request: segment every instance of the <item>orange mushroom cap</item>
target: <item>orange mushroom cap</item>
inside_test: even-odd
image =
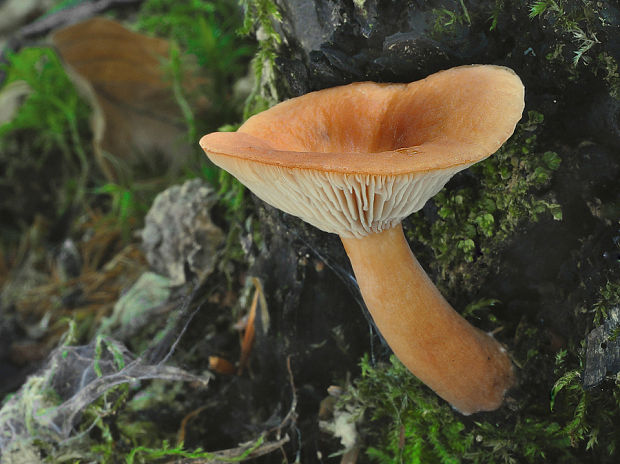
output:
[[[453,309],[433,284],[411,252],[399,224],[402,219],[420,208],[457,172],[491,155],[512,133],[524,107],[524,88],[519,78],[509,69],[496,66],[473,65],[450,69],[409,84],[358,83],[311,93],[280,104],[251,118],[236,133],[213,133],[202,138],[201,145],[213,162],[233,174],[263,200],[320,228],[340,235],[367,306],[377,326],[394,352],[409,369],[440,396],[464,414],[493,410],[501,405],[505,393],[514,383],[513,368],[505,350],[495,339],[472,326]]]
[[[213,162],[231,173],[263,200],[284,211],[297,216],[323,230],[345,237],[359,237],[391,228],[405,217],[418,210],[457,172],[491,155],[510,137],[524,109],[524,88],[518,76],[508,68],[489,65],[470,65],[450,69],[409,84],[381,84],[365,82],[322,90],[283,102],[247,120],[237,132],[207,134],[199,143]]]

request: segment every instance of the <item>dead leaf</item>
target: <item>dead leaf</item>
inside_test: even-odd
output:
[[[122,167],[141,168],[139,175],[175,171],[181,159],[191,151],[191,145],[185,140],[186,130],[181,110],[175,99],[171,79],[167,76],[163,65],[169,58],[170,46],[167,41],[130,31],[117,22],[102,18],[95,18],[61,29],[53,34],[52,41],[65,64],[69,75],[93,107],[93,126],[95,150],[99,163],[110,180],[118,180]]]

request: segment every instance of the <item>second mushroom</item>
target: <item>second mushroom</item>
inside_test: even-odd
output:
[[[264,201],[323,230],[340,236],[350,260],[364,300],[379,330],[396,355],[410,371],[463,414],[493,410],[501,405],[505,392],[515,383],[512,365],[502,346],[491,336],[472,326],[453,309],[433,284],[412,253],[402,231],[400,220],[420,209],[454,174],[493,154],[512,134],[524,108],[524,88],[518,76],[508,68],[486,65],[473,65],[449,69],[409,84],[356,83],[315,92],[289,100],[251,118],[236,132],[207,134],[200,142],[208,157],[217,165],[231,173]]]

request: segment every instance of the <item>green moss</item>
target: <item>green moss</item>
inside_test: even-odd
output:
[[[252,61],[254,84],[251,92],[246,101],[243,118],[244,120],[276,104],[279,99],[276,83],[276,51],[282,41],[274,25],[282,20],[276,3],[271,0],[240,0],[244,12],[243,24],[237,31],[243,35],[254,35],[258,43],[257,51]],[[203,166],[202,174],[218,191],[219,204],[224,214],[224,218],[229,225],[229,230],[221,261],[221,268],[228,278],[229,285],[233,282],[232,262],[245,263],[245,254],[240,244],[240,235],[245,232],[252,233],[252,219],[248,217],[248,207],[246,201],[245,187],[227,172],[210,166]],[[219,127],[219,131],[235,131],[239,124],[226,124]]]
[[[447,36],[451,37],[456,35],[459,27],[465,24],[465,18],[464,16],[447,9],[433,9],[432,11],[434,18],[431,33],[431,37],[436,40],[440,40],[442,36]]]
[[[1,64],[0,68],[7,74],[1,91],[6,91],[11,84],[21,82],[28,87],[27,97],[10,121],[0,125],[0,166],[4,167],[3,184],[20,181],[22,171],[36,171],[40,169],[47,169],[47,162],[53,157],[62,158],[63,163],[54,162],[57,166],[61,163],[63,172],[55,173],[66,191],[57,207],[62,211],[72,203],[78,202],[84,198],[89,172],[87,130],[90,108],[81,98],[66,74],[59,58],[52,49],[41,47],[23,48],[19,53],[8,53],[6,64]],[[44,178],[49,175],[49,171],[38,175]],[[13,152],[17,150],[21,151],[21,156]],[[33,158],[32,153],[38,154]]]
[[[577,68],[580,64],[586,66],[592,62],[592,51],[596,45],[601,43],[597,35],[607,24],[603,18],[598,12],[596,3],[588,0],[583,0],[579,2],[572,2],[568,0],[537,0],[529,4],[529,15],[531,19],[537,18],[555,32],[556,42],[553,46],[554,51],[546,56],[551,60],[561,62],[565,59],[561,52],[565,47],[572,52],[572,68]]]
[[[610,313],[611,308],[620,307],[620,281],[618,282],[608,281],[600,291],[600,297],[593,307],[594,317],[594,325],[597,326],[603,323]]]
[[[465,26],[469,26],[473,23],[463,0],[459,0],[459,10],[455,6],[454,10],[445,8],[437,9],[433,9],[432,13],[434,17],[431,32],[431,37],[439,41],[443,36],[454,37],[457,33],[460,27]]]
[[[544,119],[541,113],[529,111],[527,121],[519,125],[513,137],[496,153],[486,160],[471,167],[466,175],[471,175],[462,187],[444,189],[433,198],[439,218],[431,224],[421,212],[411,217],[414,227],[407,233],[412,242],[420,242],[431,248],[435,256],[432,265],[442,278],[450,276],[460,284],[467,283],[470,273],[468,267],[470,263],[483,261],[489,266],[506,239],[511,237],[522,223],[536,221],[543,215],[548,215],[557,220],[562,220],[561,208],[550,195],[543,193],[561,162],[556,152],[542,151],[538,146],[537,137]]]
[[[499,423],[488,415],[480,415],[470,418],[459,415],[408,372],[406,368],[392,356],[391,364],[371,367],[367,357],[362,360],[362,376],[348,391],[339,407],[355,410],[368,446],[366,452],[374,462],[389,463],[459,463],[464,462],[487,463],[524,463],[549,462],[582,463],[587,456],[597,463],[614,462],[620,401],[620,382],[617,378],[612,390],[604,392],[587,392],[580,386],[578,369],[567,369],[560,356],[556,369],[563,373],[552,390],[553,411],[548,412],[537,404],[521,404],[516,414],[507,413],[507,419]]]
[[[258,42],[258,50],[253,61],[254,77],[255,81],[253,89],[247,100],[244,115],[245,119],[266,109],[278,102],[280,98],[276,85],[276,53],[282,40],[275,28],[275,24],[281,22],[282,18],[278,8],[273,0],[240,0],[245,12],[244,22],[240,32],[246,34],[254,33]]]
[[[577,341],[555,354],[546,354],[547,339],[535,328],[524,324],[517,329],[511,349],[521,383],[508,401],[510,407],[505,407],[497,414],[489,413],[466,417],[457,413],[418,380],[393,356],[388,364],[371,365],[367,356],[361,362],[362,376],[349,386],[337,408],[355,412],[360,431],[366,442],[366,452],[375,462],[388,463],[527,463],[550,462],[575,463],[608,463],[617,462],[620,439],[620,374],[611,374],[595,389],[585,390],[581,383],[585,353],[585,341]],[[608,284],[600,290],[599,299],[590,312],[595,318],[605,308],[615,307],[620,300],[620,282]]]
[[[529,18],[533,19],[539,17],[547,21],[552,22],[554,30],[560,34],[567,34],[572,35],[573,42],[577,48],[574,52],[573,64],[576,66],[582,59],[584,64],[588,63],[590,58],[585,55],[588,51],[595,43],[599,43],[595,34],[591,32],[592,26],[591,22],[594,15],[589,2],[582,2],[583,9],[573,8],[566,0],[538,0],[530,4]]]
[[[166,66],[172,83],[175,97],[184,114],[189,130],[188,138],[193,144],[199,134],[212,130],[226,122],[234,122],[241,117],[241,102],[237,102],[233,93],[233,84],[245,76],[250,58],[254,53],[255,47],[251,41],[240,36],[236,31],[243,25],[241,12],[235,2],[224,0],[209,1],[205,0],[147,0],[141,6],[135,26],[140,31],[166,38],[172,43],[170,61]],[[210,103],[209,111],[203,114],[193,115],[189,102],[207,98]],[[195,64],[200,68],[200,78],[196,79]],[[185,94],[191,88],[191,93]]]
[[[366,451],[374,462],[389,463],[422,463],[426,464],[472,462],[485,463],[534,462],[545,455],[546,448],[570,448],[570,442],[562,436],[560,424],[551,422],[534,423],[527,421],[498,425],[483,419],[473,422],[455,412],[444,402],[412,376],[402,364],[392,357],[390,365],[370,366],[366,357],[362,362],[362,376],[349,391],[345,401],[354,403],[357,410],[362,417],[381,423],[386,427],[386,433],[378,433],[374,430],[363,430],[367,422],[363,423],[362,430],[371,444]]]
[[[616,455],[617,445],[620,441],[620,373],[612,373],[596,388],[584,389],[581,382],[585,361],[586,340],[568,350],[561,350],[556,356],[556,367],[555,371],[557,379],[551,391],[550,409],[562,416],[564,420],[562,431],[569,439],[572,447],[600,456],[598,462],[614,462],[612,457]],[[606,313],[605,308],[610,309],[609,304],[617,305],[620,300],[620,283],[608,283],[601,291],[599,299],[593,308],[595,325],[601,314]]]
[[[365,8],[365,0],[353,0],[353,2],[355,6],[358,10],[363,11]]]
[[[49,152],[55,146],[70,159],[73,151],[84,151],[83,144],[78,129],[78,123],[87,119],[90,113],[89,107],[80,97],[66,74],[58,57],[52,49],[40,47],[23,48],[19,53],[9,53],[6,64],[0,66],[7,74],[3,89],[15,81],[24,81],[28,86],[30,91],[26,99],[10,122],[0,125],[0,137],[5,137],[14,131],[25,130],[36,132],[39,147]]]
[[[205,452],[201,449],[197,449],[192,451],[185,450],[182,443],[176,446],[171,446],[165,440],[160,448],[135,447],[126,457],[124,461],[128,464],[141,463],[148,463],[165,458],[184,458],[196,460],[200,460],[200,462],[213,462],[232,463],[245,461],[248,457],[262,445],[264,441],[262,437],[250,444],[245,446],[244,450],[240,451],[238,456],[233,456],[222,453]]]
[[[280,20],[274,3],[263,1],[253,1],[241,2],[245,10],[243,15],[236,3],[224,0],[213,1],[199,0],[148,0],[141,6],[136,27],[140,30],[167,38],[174,43],[168,67],[171,75],[176,98],[183,111],[189,131],[188,137],[195,146],[199,134],[214,130],[233,131],[238,128],[237,120],[248,118],[241,114],[242,102],[238,106],[231,93],[234,83],[245,76],[251,55],[256,54],[253,63],[255,74],[264,73],[266,68],[274,70],[275,50],[273,41],[279,39],[271,23],[271,19]],[[244,256],[238,239],[247,213],[245,190],[242,184],[229,174],[210,164],[201,163],[199,174],[217,189],[220,207],[226,222],[230,225],[223,261],[241,261]],[[189,104],[192,96],[183,94],[185,86],[180,85],[186,74],[187,61],[183,58],[188,54],[196,58],[202,72],[207,78],[197,89],[212,102],[209,111],[208,121],[200,121],[200,115],[194,115]],[[275,98],[268,97],[265,91],[271,87],[261,89],[256,82],[245,111],[253,113],[275,103]],[[260,39],[258,48],[251,40],[241,36],[259,31],[266,31],[266,38],[262,32],[257,34]],[[204,162],[204,154],[199,149],[199,159]],[[268,102],[265,106],[258,100]]]
[[[620,75],[618,63],[616,61],[612,56],[605,52],[598,54],[597,56],[595,73],[602,75],[602,77],[608,85],[610,95],[615,99],[620,100]]]

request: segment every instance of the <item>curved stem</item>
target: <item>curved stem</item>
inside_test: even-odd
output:
[[[494,338],[471,325],[452,308],[431,281],[412,253],[399,223],[395,228],[361,238],[341,238],[353,267],[362,295],[371,314],[383,336],[401,362],[417,377],[463,414],[494,410],[501,405],[505,391],[515,382],[511,363],[504,349]]]

